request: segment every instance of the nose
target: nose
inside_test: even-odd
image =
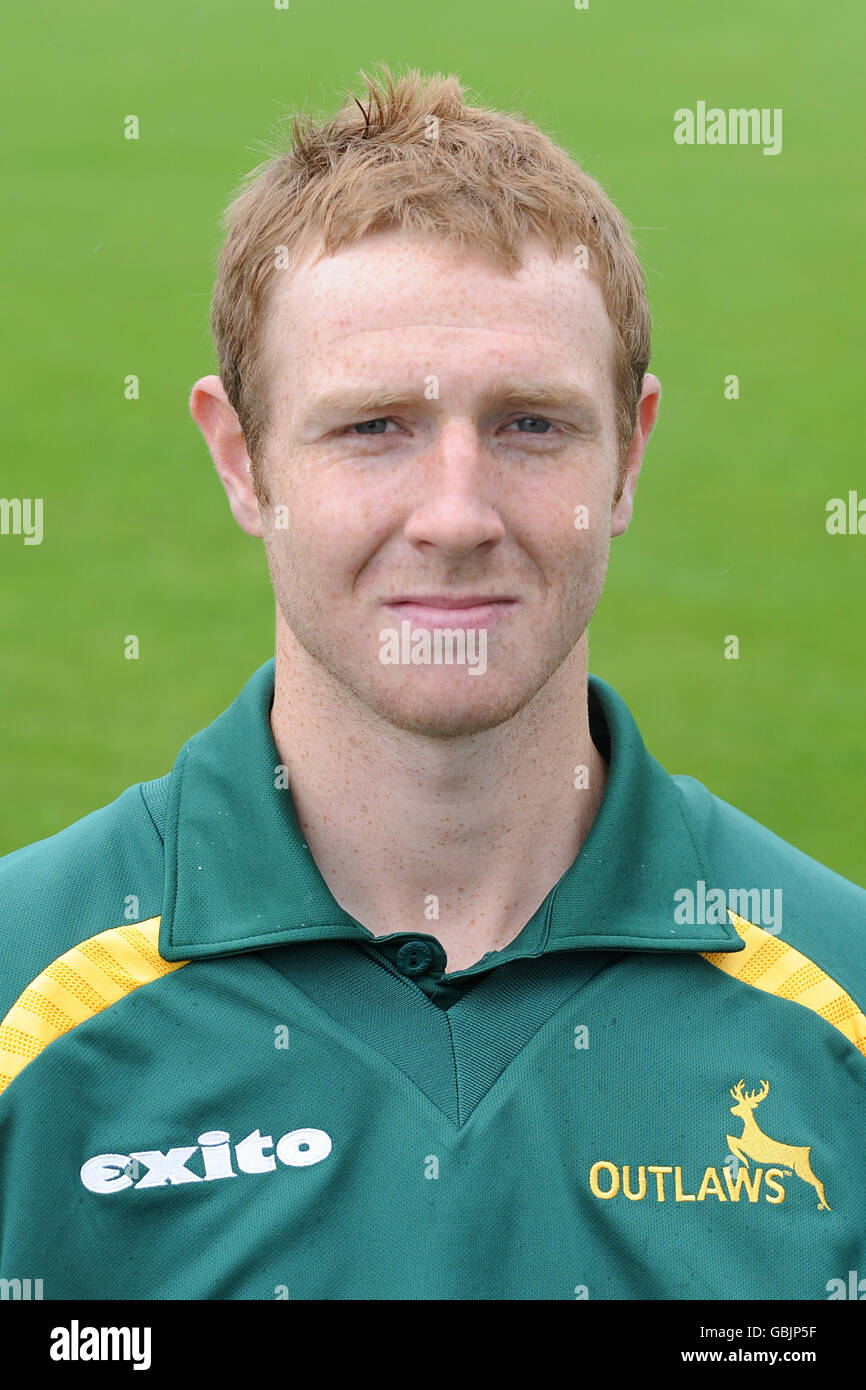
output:
[[[451,421],[440,431],[435,443],[420,460],[416,481],[419,497],[407,520],[405,534],[410,543],[420,548],[435,548],[454,558],[460,558],[482,547],[492,548],[503,539],[505,528],[497,503],[496,492],[498,475],[496,463],[485,453],[474,424],[468,421]]]

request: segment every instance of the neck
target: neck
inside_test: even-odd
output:
[[[327,885],[339,904],[376,936],[407,932],[436,936],[446,951],[448,972],[463,969],[514,939],[576,856],[595,817],[604,792],[607,768],[590,737],[587,708],[586,640],[584,636],[556,673],[519,713],[495,729],[451,739],[436,739],[398,728],[349,695],[297,642],[278,616],[274,703],[270,723],[282,763],[286,766],[299,825]],[[588,769],[587,786],[575,789],[575,767]],[[438,917],[430,913],[431,894],[437,901]]]

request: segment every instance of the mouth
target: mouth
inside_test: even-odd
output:
[[[398,621],[409,621],[414,627],[487,628],[501,622],[517,607],[519,600],[509,595],[467,595],[423,594],[410,596],[404,595],[385,601],[382,606]]]

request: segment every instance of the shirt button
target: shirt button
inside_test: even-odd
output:
[[[398,969],[410,975],[418,975],[428,969],[433,959],[433,951],[427,943],[422,941],[410,941],[401,946],[395,957],[395,963]]]

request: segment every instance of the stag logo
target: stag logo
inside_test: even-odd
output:
[[[820,1199],[818,1209],[831,1210],[827,1202],[823,1185],[812,1171],[809,1158],[812,1146],[798,1146],[779,1142],[766,1135],[759,1127],[754,1116],[754,1110],[768,1095],[769,1083],[763,1080],[759,1091],[743,1093],[744,1079],[729,1091],[736,1101],[730,1112],[743,1120],[743,1134],[738,1139],[727,1134],[726,1139],[731,1153],[743,1162],[748,1169],[748,1158],[764,1164],[776,1164],[791,1170],[804,1181],[815,1188]]]

